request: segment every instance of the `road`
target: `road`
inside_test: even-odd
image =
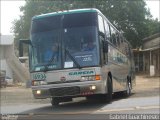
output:
[[[48,100],[36,100],[33,98],[31,89],[27,89],[16,87],[9,87],[5,89],[1,89],[1,110],[2,117],[7,117],[4,115],[8,115],[12,114],[17,115],[18,113],[18,120],[30,120],[30,119],[34,120],[38,119],[39,120],[47,120],[51,119],[60,120],[66,119],[64,120],[76,120],[80,119],[85,120],[86,118],[89,120],[100,120],[110,118],[115,118],[114,114],[148,114],[159,114],[160,112],[160,95],[159,97],[160,90],[160,86],[159,82],[160,78],[149,78],[142,76],[138,76],[137,78],[137,82],[136,86],[133,90],[133,92],[131,96],[127,98],[123,97],[119,95],[114,95],[112,103],[106,104],[107,103],[102,103],[99,101],[91,100],[93,101],[88,101],[84,98],[77,98],[72,102],[61,103],[60,106],[56,107],[52,107]]]
[[[1,113],[4,114],[13,114],[28,115],[25,117],[31,116],[43,118],[47,118],[59,115],[59,119],[66,118],[65,114],[66,115],[76,115],[74,116],[78,119],[81,118],[90,117],[86,115],[94,115],[96,119],[96,117],[101,118],[106,118],[107,113],[108,114],[112,115],[110,114],[159,114],[160,112],[160,105],[159,107],[160,102],[160,98],[159,96],[149,97],[139,97],[133,98],[135,97],[126,98],[120,97],[115,96],[112,102],[112,103],[109,104],[101,103],[97,101],[88,101],[83,98],[78,99],[74,99],[74,101],[72,102],[63,103],[59,106],[54,108],[54,107],[51,106],[51,104],[27,104],[7,106],[2,106],[1,109]],[[82,116],[83,113],[83,117]]]

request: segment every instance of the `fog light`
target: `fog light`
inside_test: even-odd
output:
[[[41,90],[37,90],[36,93],[37,94],[41,94]]]
[[[93,86],[90,86],[90,90],[96,90],[96,86],[95,85],[91,85]]]

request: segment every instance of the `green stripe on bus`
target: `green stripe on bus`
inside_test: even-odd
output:
[[[92,12],[98,12],[95,10],[79,10],[77,11],[70,11],[60,12],[56,12],[45,14],[40,15],[36,16],[33,17],[32,20],[42,18],[53,16],[62,15],[68,14],[79,13]]]

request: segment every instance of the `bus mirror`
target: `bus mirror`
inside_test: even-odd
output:
[[[31,40],[27,39],[20,39],[19,42],[19,57],[23,57],[23,44],[32,45],[31,42]]]
[[[103,52],[106,53],[108,52],[108,43],[109,42],[105,41],[103,43]]]
[[[20,39],[19,42],[21,44],[25,44],[32,45],[31,42],[31,40],[27,39]]]

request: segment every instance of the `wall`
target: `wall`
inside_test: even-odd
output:
[[[7,49],[4,49],[8,46],[12,45],[13,43],[13,36],[9,35],[4,35],[0,36],[0,70],[5,70],[6,72],[6,76],[11,77],[9,78],[13,78],[13,73],[11,69],[7,63],[6,59],[5,58],[5,50]]]

